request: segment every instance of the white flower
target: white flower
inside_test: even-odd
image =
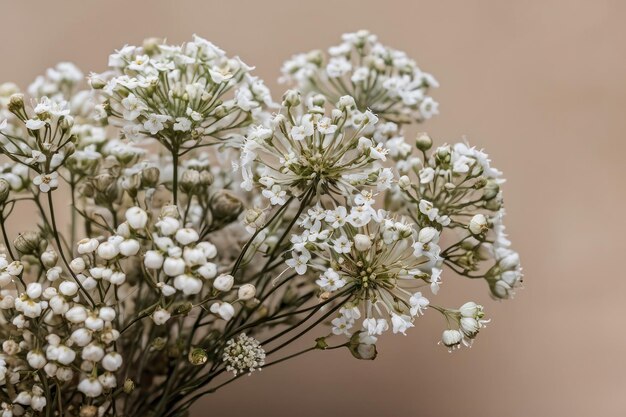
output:
[[[367,333],[369,335],[374,336],[379,335],[386,331],[389,327],[387,320],[382,318],[378,319],[374,318],[366,318],[363,322],[363,328]]]
[[[125,120],[132,121],[136,119],[146,108],[145,104],[132,93],[130,93],[127,97],[121,100],[121,103],[123,107],[123,116]]]
[[[400,315],[393,313],[391,317],[393,328],[393,333],[400,333],[405,334],[406,330],[414,326],[411,321],[411,317],[407,315]]]
[[[190,131],[191,129],[192,124],[191,120],[185,117],[178,117],[176,118],[176,122],[173,126],[174,131]]]
[[[348,240],[348,238],[347,237],[343,235],[333,241],[333,249],[338,253],[349,253],[352,249],[352,242]]]
[[[138,240],[134,239],[127,239],[119,244],[119,250],[121,255],[128,257],[136,255],[140,249],[140,244]]]
[[[165,128],[164,122],[165,123],[170,120],[170,117],[166,115],[152,113],[149,114],[147,120],[143,123],[143,127],[154,136],[156,134]]]
[[[40,191],[46,193],[58,187],[58,172],[52,172],[47,174],[41,174],[34,177],[32,181],[34,185],[38,186]]]
[[[316,283],[323,291],[327,291],[332,292],[345,286],[346,282],[343,278],[341,278],[337,272],[330,268],[324,272],[316,282]]]
[[[410,312],[411,316],[419,316],[417,315],[422,314],[429,304],[429,300],[427,298],[423,297],[421,292],[415,292],[409,300],[411,307]]]
[[[266,189],[262,191],[262,195],[270,200],[271,205],[284,205],[286,201],[285,197],[286,195],[286,191],[282,190],[279,185],[274,185],[270,189]]]
[[[87,312],[85,308],[79,305],[75,305],[75,306],[71,308],[65,313],[65,317],[72,323],[82,323],[86,320],[87,316]]]
[[[331,322],[333,334],[338,335],[343,334],[349,336],[350,334],[350,330],[353,326],[353,321],[348,319],[344,316],[334,318]]]
[[[309,257],[305,254],[297,254],[293,251],[291,259],[286,260],[286,265],[290,267],[295,269],[296,273],[302,275],[306,273],[307,268],[307,264]]]
[[[47,362],[46,358],[45,357],[41,352],[35,351],[29,351],[27,355],[27,361],[30,367],[34,369],[40,369],[44,367]]]

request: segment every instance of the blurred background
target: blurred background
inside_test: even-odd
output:
[[[500,2],[496,1],[283,1],[60,1],[50,2],[2,2],[0,81],[13,81],[25,88],[34,77],[59,61],[72,61],[85,71],[104,71],[109,53],[127,43],[140,44],[145,37],[158,36],[179,44],[197,33],[254,66],[280,99],[283,88],[276,83],[282,61],[294,53],[336,45],[342,33],[366,28],[379,35],[381,42],[407,52],[423,69],[436,75],[442,87],[432,93],[440,103],[440,115],[423,126],[439,144],[466,138],[491,154],[494,165],[504,171],[508,181],[504,188],[508,216],[506,220],[514,248],[521,253],[526,285],[511,302],[492,302],[485,284],[464,281],[448,271],[437,304],[456,306],[471,298],[482,303],[492,320],[472,348],[451,353],[437,344],[444,325],[439,315],[427,314],[406,337],[389,335],[379,342],[379,357],[374,362],[355,361],[347,351],[317,352],[242,379],[196,404],[191,416],[354,416],[487,417],[568,416],[626,416],[626,330],[626,277],[619,267],[625,246],[626,168],[624,163],[626,119],[626,2],[605,0]]]

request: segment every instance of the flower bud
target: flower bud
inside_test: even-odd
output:
[[[398,185],[401,189],[405,190],[407,189],[411,186],[411,182],[410,178],[406,175],[404,175],[400,177],[398,181]]]
[[[9,111],[15,114],[19,113],[24,110],[24,95],[20,93],[16,93],[12,95],[11,95],[9,100],[8,107],[7,105]]]
[[[141,183],[142,187],[149,188],[155,188],[158,183],[160,176],[160,170],[156,167],[145,167],[141,172]]]
[[[468,302],[464,304],[459,308],[459,311],[461,315],[461,316],[466,317],[476,318],[477,317],[482,313],[482,306],[476,304],[476,303],[472,302]]]
[[[213,288],[217,289],[216,290],[224,292],[229,291],[232,287],[234,282],[234,278],[232,275],[222,274],[215,278],[215,279],[213,283]]]
[[[105,87],[106,86],[106,82],[100,75],[95,73],[91,73],[88,78],[88,81],[90,85],[93,89],[99,90]]]
[[[482,214],[475,214],[470,221],[468,227],[471,233],[475,235],[481,235],[489,230],[487,218]]]
[[[239,299],[244,301],[251,300],[256,294],[256,287],[252,284],[243,284],[238,290],[238,297]]]
[[[40,246],[41,238],[38,232],[32,231],[28,231],[21,234],[15,239],[13,243],[15,247],[20,253],[25,254],[33,254],[38,251]]]
[[[124,381],[123,388],[124,393],[129,394],[133,392],[135,388],[135,384],[134,383],[131,379],[128,378]]]
[[[300,95],[299,91],[291,89],[285,92],[282,98],[283,98],[283,106],[290,107],[298,106],[301,102]]]
[[[231,192],[226,190],[219,190],[214,195],[210,202],[210,208],[215,220],[221,223],[229,223],[235,220],[243,210],[243,202]]]
[[[442,343],[446,346],[450,348],[454,348],[460,344],[463,338],[463,334],[458,330],[452,329],[448,329],[443,332],[442,337]]]
[[[40,259],[43,264],[46,268],[51,268],[55,266],[58,260],[58,256],[56,252],[53,250],[49,250],[41,254]]]
[[[371,248],[372,244],[370,237],[366,235],[362,234],[356,234],[354,237],[354,244],[355,248],[359,251],[363,251],[367,250]]]
[[[126,211],[125,216],[128,223],[132,228],[136,230],[143,229],[146,225],[148,221],[148,215],[145,211],[138,207],[131,207]]]
[[[7,199],[9,195],[11,187],[9,182],[5,179],[4,178],[0,178],[0,204],[3,204]]]
[[[173,205],[165,205],[167,206],[163,206],[160,213],[160,217],[164,218],[168,217],[176,219],[178,219],[180,216],[177,206]]]
[[[422,132],[417,134],[416,141],[416,147],[420,150],[425,152],[425,151],[429,150],[432,146],[433,142],[429,135],[426,133]]]
[[[189,362],[193,365],[201,365],[207,362],[208,358],[208,356],[205,350],[201,348],[197,347],[190,350],[188,357]]]
[[[152,319],[156,325],[160,325],[164,324],[170,319],[171,315],[168,311],[160,307],[154,311],[152,315]]]
[[[499,185],[493,180],[489,180],[485,186],[483,190],[483,196],[484,200],[491,200],[497,196],[499,192]]]
[[[184,171],[179,182],[179,187],[182,191],[186,193],[190,193],[200,182],[200,173],[196,170],[192,169],[188,169]]]
[[[81,257],[72,260],[69,265],[71,270],[75,273],[80,273],[84,271],[86,267],[85,260]]]

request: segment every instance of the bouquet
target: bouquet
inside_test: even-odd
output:
[[[263,81],[252,74],[253,68],[198,35],[180,46],[149,38],[140,46],[124,46],[109,57],[107,72],[87,76],[71,63],[61,63],[36,79],[24,93],[12,82],[0,85],[0,221],[3,243],[0,256],[0,416],[185,416],[194,400],[257,370],[315,350],[343,349],[357,359],[374,360],[379,339],[384,333],[406,334],[424,313],[441,313],[443,326],[440,344],[451,350],[471,345],[487,322],[481,305],[470,300],[448,308],[434,302],[435,295],[449,284],[443,278],[449,271],[485,283],[494,298],[508,299],[521,282],[520,262],[505,233],[501,172],[492,166],[486,153],[463,142],[435,147],[428,134],[409,131],[438,113],[438,105],[429,94],[438,82],[404,53],[381,44],[371,32],[345,33],[339,46],[294,56],[283,65],[281,81],[290,87],[276,103]],[[25,230],[13,231],[13,225],[30,208],[38,213]],[[294,351],[293,342],[303,338],[306,349]]]

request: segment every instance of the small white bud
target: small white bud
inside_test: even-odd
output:
[[[176,233],[175,237],[178,242],[183,245],[188,245],[199,240],[199,236],[196,231],[190,228],[185,228],[183,229],[179,229]]]
[[[158,251],[150,250],[145,253],[144,261],[144,265],[149,269],[160,269],[164,262],[164,258],[162,254]]]
[[[213,283],[213,287],[219,291],[225,292],[230,290],[232,287],[234,283],[234,277],[230,275],[226,274],[222,274],[215,278],[215,279]]]
[[[115,352],[109,352],[103,357],[102,361],[102,365],[104,369],[108,371],[113,372],[117,371],[121,366],[123,361],[122,357],[119,353]]]
[[[480,235],[488,230],[488,222],[486,218],[483,214],[475,214],[470,221],[468,227],[471,233],[475,235]]]
[[[142,229],[146,226],[148,219],[148,215],[145,211],[138,207],[131,207],[126,211],[125,216],[128,223],[133,229],[137,230]]]
[[[75,282],[67,281],[63,281],[59,286],[59,292],[64,295],[70,297],[75,295],[78,291],[78,286]]]
[[[40,297],[42,293],[42,288],[41,284],[37,283],[31,283],[27,285],[26,293],[30,299],[36,299]]]
[[[154,311],[152,315],[152,319],[156,325],[162,325],[164,324],[170,319],[171,315],[168,311],[160,307]]]
[[[107,241],[100,244],[97,250],[98,255],[103,259],[107,260],[111,260],[116,257],[119,253],[119,249],[114,243]]]
[[[256,294],[256,287],[252,284],[243,284],[238,290],[238,298],[241,300],[246,301],[252,299],[253,299]]]
[[[180,275],[184,273],[186,264],[184,260],[180,258],[175,258],[167,257],[163,264],[163,270],[167,276],[176,276]]]
[[[87,238],[80,240],[77,244],[77,250],[79,254],[85,254],[92,253],[96,250],[99,245],[99,243],[97,239],[93,238]]]
[[[365,251],[371,248],[372,244],[370,237],[366,235],[362,234],[356,234],[354,237],[354,244],[355,248],[359,251]]]
[[[136,255],[139,251],[140,249],[140,244],[137,240],[133,239],[129,239],[120,243],[119,248],[120,253],[124,256],[128,256],[127,257]]]

